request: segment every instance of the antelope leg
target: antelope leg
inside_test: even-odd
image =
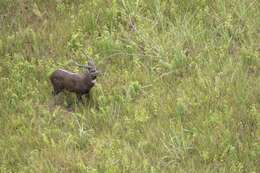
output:
[[[79,102],[83,103],[82,96],[81,94],[77,94],[77,98]]]

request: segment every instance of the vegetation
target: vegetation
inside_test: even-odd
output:
[[[15,1],[9,0],[0,0],[0,173],[13,172],[159,172],[242,172],[253,173],[260,172],[260,74],[260,2],[256,0],[142,0],[23,0]],[[84,98],[85,104],[77,104],[76,98],[73,94],[66,92],[55,98],[51,95],[52,89],[48,76],[58,67],[77,72],[81,71],[72,62],[87,63],[88,57],[92,57],[102,74],[98,77],[96,86],[92,89],[90,98]]]

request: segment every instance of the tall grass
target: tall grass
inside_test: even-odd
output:
[[[18,1],[0,0],[0,172],[252,172],[259,172],[260,154],[260,59],[259,54],[260,30],[260,3],[255,0],[196,0],[192,1],[184,0],[91,0],[87,1],[79,0],[70,1],[66,0],[22,0]],[[71,62],[85,63],[90,55],[93,58],[102,74],[98,78],[98,84],[92,89],[90,99],[85,98],[85,105],[77,105],[75,95],[66,92],[59,95],[55,101],[51,93],[52,89],[48,77],[57,68],[63,68],[77,72],[81,72]]]

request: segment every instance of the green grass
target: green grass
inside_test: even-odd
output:
[[[260,25],[260,3],[256,0],[193,0],[105,0],[54,0],[21,0],[17,1],[0,0],[0,172],[117,172],[237,172],[255,173],[260,172]],[[87,55],[92,57],[102,74],[98,77],[96,86],[92,89],[90,99],[84,98],[86,105],[78,105],[73,94],[66,92],[59,95],[55,100],[51,94],[52,88],[48,77],[56,68],[62,68],[76,72],[82,71],[71,62],[85,63],[88,59]]]

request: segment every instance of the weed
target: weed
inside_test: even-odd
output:
[[[259,172],[259,161],[260,86],[259,29],[260,3],[255,0],[222,0],[218,1],[200,0],[189,1],[185,0],[143,0],[116,0],[106,1],[100,0],[42,1],[24,0],[18,1],[0,0],[0,159],[0,172]],[[71,62],[86,63],[89,57],[93,58],[101,74],[89,98],[84,98],[85,105],[77,105],[75,96],[66,92],[60,94],[55,105],[48,76],[57,68],[65,68],[75,72],[80,71]]]

